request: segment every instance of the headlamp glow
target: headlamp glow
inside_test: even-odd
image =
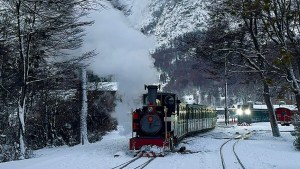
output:
[[[242,109],[237,109],[236,111],[237,115],[242,115],[243,113]]]
[[[251,113],[250,109],[246,109],[245,112],[246,115],[250,115]]]

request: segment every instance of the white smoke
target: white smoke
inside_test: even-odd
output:
[[[121,125],[125,128],[125,132],[129,132],[131,127],[130,110],[141,106],[137,104],[137,100],[140,102],[141,93],[144,92],[144,84],[152,84],[157,82],[158,78],[158,74],[153,64],[149,51],[154,48],[154,39],[150,37],[147,37],[137,30],[132,27],[128,20],[123,14],[123,13],[114,9],[108,4],[106,4],[106,8],[100,11],[96,11],[90,14],[88,20],[94,20],[95,24],[87,28],[86,40],[84,43],[85,45],[83,49],[87,51],[88,50],[96,49],[97,53],[99,53],[92,61],[89,68],[99,76],[114,75],[116,80],[119,81],[118,92],[122,97],[122,102],[117,104],[116,113],[115,113],[119,123]]]

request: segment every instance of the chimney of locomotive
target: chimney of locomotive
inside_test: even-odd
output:
[[[157,94],[158,86],[156,85],[145,85],[145,90],[147,87],[148,91],[148,104],[155,105],[156,103]]]

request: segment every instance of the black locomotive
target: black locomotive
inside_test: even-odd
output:
[[[143,94],[143,107],[135,110],[132,114],[132,137],[130,140],[130,150],[139,150],[144,146],[155,145],[162,148],[172,150],[176,144],[188,134],[214,128],[216,124],[217,117],[216,116],[216,111],[213,109],[203,105],[193,104],[184,104],[179,101],[176,94],[172,93],[158,92],[159,86],[153,85],[144,86],[146,90],[147,88],[149,93]]]

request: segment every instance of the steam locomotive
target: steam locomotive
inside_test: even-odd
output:
[[[132,137],[129,142],[130,150],[140,150],[144,146],[154,146],[163,147],[164,149],[173,150],[174,148],[183,138],[192,133],[199,132],[214,128],[217,120],[216,111],[209,107],[203,105],[193,104],[188,104],[180,103],[176,94],[163,92],[157,92],[160,86],[154,85],[145,85],[145,90],[148,89],[148,93],[144,94],[142,98],[143,103],[143,107],[135,110],[132,114]]]

